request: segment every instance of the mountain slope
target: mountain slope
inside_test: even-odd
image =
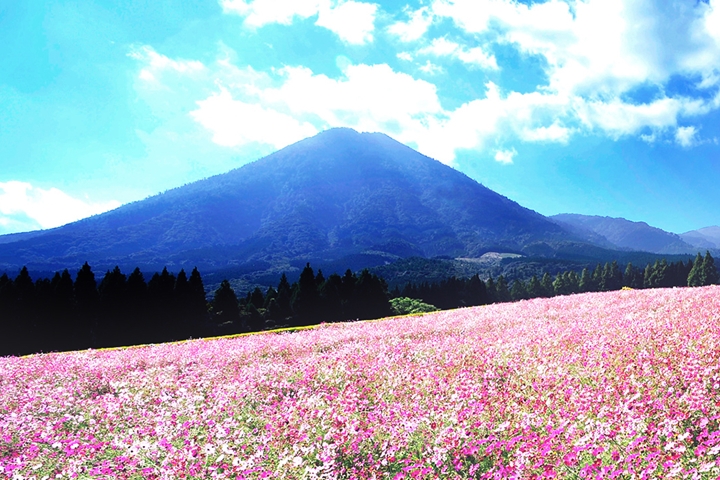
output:
[[[483,186],[468,177],[381,134],[361,134],[349,129],[333,129],[295,144],[236,170],[187,185],[88,219],[6,243],[0,240],[0,265],[7,267],[26,265],[54,269],[89,261],[99,266],[126,265],[202,265],[212,267],[258,263],[258,268],[299,259],[333,259],[369,251],[397,258],[418,255],[479,256],[489,250],[520,251],[532,243],[565,241],[571,237],[558,225]]]
[[[690,231],[679,235],[686,243],[688,243],[694,247],[702,249],[720,249],[720,226],[712,226]]]
[[[613,246],[620,249],[642,251],[663,254],[671,254],[692,253],[696,250],[694,246],[686,242],[678,235],[650,226],[644,222],[634,222],[621,218],[582,215],[578,214],[560,214],[549,217],[574,233],[581,236],[587,241],[606,247]],[[610,244],[599,243],[598,237]]]

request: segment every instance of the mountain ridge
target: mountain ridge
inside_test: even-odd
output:
[[[0,244],[0,264],[6,268],[26,264],[51,270],[90,261],[105,268],[114,265],[184,265],[203,263],[212,268],[256,262],[267,265],[286,265],[290,260],[319,258],[334,259],[369,251],[402,257],[421,255],[478,256],[492,250],[520,252],[529,245],[578,240],[542,215],[488,189],[467,176],[380,133],[359,133],[349,129],[331,129],[226,173],[217,175],[51,230],[22,235],[19,240]]]

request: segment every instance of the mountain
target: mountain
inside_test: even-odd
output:
[[[560,225],[589,242],[608,248],[649,252],[660,254],[674,254],[693,253],[697,251],[696,247],[676,234],[653,227],[644,222],[635,222],[620,218],[574,214],[560,214],[549,217]]]
[[[487,251],[522,252],[526,249],[551,252],[554,244],[574,239],[562,228],[546,218],[494,192],[461,173],[380,133],[359,133],[349,129],[332,129],[287,147],[264,158],[227,173],[215,176],[55,229],[23,235],[0,237],[0,270],[26,265],[30,268],[50,270],[76,267],[87,261],[100,268],[145,266],[174,268],[198,266],[206,269],[235,268],[251,271],[285,268],[290,264],[314,260],[332,261],[362,255],[391,260],[413,256],[479,257]]]
[[[720,249],[720,226],[711,226],[691,231],[680,234],[680,237],[687,243],[699,249]]]

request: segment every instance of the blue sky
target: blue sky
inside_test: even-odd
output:
[[[129,0],[125,2],[30,0],[0,3],[0,234],[53,227],[242,165],[330,127],[344,126],[363,131],[380,131],[463,172],[492,189],[542,214],[577,213],[625,217],[678,233],[720,223],[720,0],[557,0],[530,2],[507,0],[443,0],[374,2],[349,0]]]

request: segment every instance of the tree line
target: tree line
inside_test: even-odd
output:
[[[51,277],[33,280],[25,266],[14,280],[3,274],[0,278],[0,355],[13,355],[155,343],[225,334],[257,331],[277,326],[296,326],[335,321],[377,318],[392,315],[385,281],[365,270],[358,275],[349,270],[341,277],[335,273],[326,278],[320,270],[316,275],[309,264],[304,268],[298,281],[291,285],[284,273],[276,289],[271,287],[265,292],[258,288],[239,299],[227,280],[223,281],[208,303],[201,275],[195,267],[189,276],[182,270],[176,275],[165,270],[154,274],[147,283],[138,267],[128,277],[117,267],[106,272],[99,283],[87,261],[73,279],[67,269]]]
[[[451,278],[435,283],[408,284],[389,293],[386,281],[365,269],[359,275],[348,269],[343,276],[334,273],[326,278],[320,269],[316,274],[309,264],[303,269],[297,282],[290,284],[284,272],[277,287],[269,287],[264,293],[259,287],[239,298],[227,280],[223,280],[208,303],[201,275],[195,267],[189,276],[182,269],[176,276],[165,268],[147,281],[138,267],[128,277],[117,267],[106,272],[100,283],[86,262],[73,278],[67,270],[34,282],[25,266],[14,280],[6,274],[0,275],[0,355],[96,348],[163,342],[223,334],[257,331],[269,328],[377,318],[435,307],[446,309],[576,293],[617,290],[623,288],[651,288],[718,284],[719,278],[713,257],[708,252],[692,260],[669,263],[663,259],[639,269],[628,262],[623,271],[615,261],[577,272],[569,269],[552,277],[546,272],[541,278],[534,276],[527,281],[516,279],[510,287],[503,275],[483,281],[477,274],[468,278]],[[421,302],[406,302],[401,299],[415,299]]]
[[[207,314],[207,304],[202,279],[196,267],[189,276],[182,269],[176,276],[165,269],[146,280],[138,267],[127,277],[118,267],[106,273],[99,283],[87,261],[73,278],[67,269],[57,273],[50,279],[44,278],[33,281],[25,266],[12,281],[7,274],[0,275],[0,355],[96,348],[171,341],[202,335]]]
[[[443,309],[513,301],[525,299],[580,293],[618,290],[624,287],[636,289],[691,286],[700,286],[718,284],[720,280],[714,260],[709,251],[704,256],[698,253],[695,260],[681,261],[669,263],[664,259],[649,263],[643,269],[628,263],[623,271],[616,261],[598,265],[592,270],[585,268],[578,274],[575,270],[569,270],[559,273],[554,277],[546,273],[539,278],[535,275],[528,280],[516,279],[510,287],[502,274],[495,279],[491,276],[485,283],[478,278],[462,279],[453,278],[437,283],[406,284],[403,289],[395,288],[392,293],[393,297],[404,297],[415,298]]]
[[[269,287],[265,293],[258,286],[244,297],[238,298],[228,281],[224,280],[216,291],[211,306],[212,313],[215,317],[213,321],[223,333],[229,333],[243,331],[253,331],[282,326],[298,326],[330,322],[381,318],[392,314],[387,285],[383,279],[365,269],[358,275],[348,269],[343,276],[333,273],[326,278],[320,269],[316,275],[309,262],[302,271],[298,280],[291,285],[283,272],[277,288]]]

